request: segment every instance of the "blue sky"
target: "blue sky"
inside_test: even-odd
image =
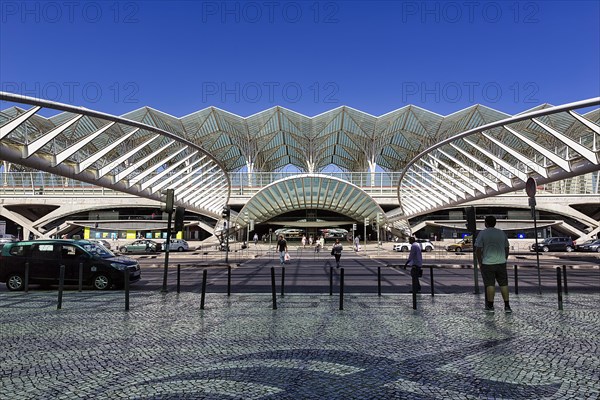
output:
[[[146,105],[179,117],[212,105],[245,116],[279,105],[310,116],[344,105],[378,116],[411,103],[443,115],[479,103],[513,115],[542,103],[560,104],[600,96],[600,1],[480,1],[476,2],[362,1],[167,2],[159,1],[34,2],[4,1],[0,4],[0,89],[120,115]]]

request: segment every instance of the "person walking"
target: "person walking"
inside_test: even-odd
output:
[[[412,288],[410,292],[416,291],[416,293],[420,293],[421,287],[419,280],[423,273],[422,270],[422,250],[420,244],[416,242],[416,238],[411,236],[409,239],[409,243],[411,246],[408,258],[404,266],[411,266]]]
[[[255,244],[256,247],[257,245],[257,241],[258,243],[259,238],[257,233],[255,233],[253,237],[253,240]]]
[[[336,268],[340,268],[340,260],[343,247],[339,240],[340,239],[336,239],[334,245],[333,245],[331,254],[334,255],[336,262]]]
[[[321,241],[321,237],[318,237],[315,242],[315,252],[318,253],[320,252],[320,248],[322,247]]]
[[[280,234],[277,244],[278,249],[279,253],[280,264],[283,265],[285,264],[285,255],[288,250],[287,246],[287,242],[282,234],[281,236]]]
[[[359,252],[360,246],[360,237],[361,236],[357,235],[354,240],[354,250],[357,252]]]
[[[305,249],[306,245],[307,239],[305,235],[303,235],[301,241],[303,249],[304,247]]]
[[[509,242],[506,234],[502,230],[495,228],[496,220],[494,216],[488,215],[485,219],[485,229],[478,235],[475,242],[476,258],[480,266],[486,294],[486,298],[485,311],[494,313],[495,281],[498,283],[505,306],[504,307],[506,313],[512,312],[509,302],[508,275],[507,274],[507,260],[509,253]]]

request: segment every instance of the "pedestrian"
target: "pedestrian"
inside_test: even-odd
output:
[[[288,249],[287,248],[287,242],[284,237],[283,235],[280,235],[277,243],[279,254],[280,264],[284,266],[285,260],[285,255]]]
[[[318,253],[320,252],[321,243],[320,240],[320,236],[318,237],[317,238],[315,242],[315,252]]]
[[[308,241],[309,246],[312,246],[313,244],[313,237],[314,236],[310,235]]]
[[[305,248],[307,240],[306,236],[304,235],[303,234],[301,241],[303,248]]]
[[[253,242],[254,240],[255,246],[256,246],[259,239],[259,238],[257,233],[255,233],[253,237]]]
[[[339,240],[340,239],[336,239],[334,245],[333,245],[331,254],[335,257],[336,263],[336,268],[340,268],[340,260],[343,247]]]
[[[489,214],[485,219],[485,229],[478,235],[475,242],[476,256],[478,262],[480,266],[486,294],[486,298],[485,311],[494,313],[495,281],[498,283],[505,306],[504,307],[506,313],[512,312],[509,302],[508,275],[507,274],[507,260],[509,253],[509,242],[507,236],[502,230],[495,228],[496,222],[496,218]]]
[[[354,240],[354,247],[356,252],[359,252],[360,246],[360,237],[361,236],[357,235]]]
[[[421,286],[419,280],[423,273],[422,270],[422,250],[420,245],[416,241],[414,236],[409,237],[409,242],[411,246],[408,258],[404,266],[411,266],[412,288],[410,292],[416,291],[416,293],[421,293]]]

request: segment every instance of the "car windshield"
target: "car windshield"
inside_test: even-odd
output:
[[[115,254],[113,253],[105,247],[100,244],[93,243],[89,242],[91,243],[81,243],[82,247],[89,252],[102,258],[106,258],[115,257]]]

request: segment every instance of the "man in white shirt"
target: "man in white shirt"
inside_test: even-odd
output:
[[[417,240],[413,237],[409,237],[409,242],[411,245],[409,256],[404,266],[411,266],[411,276],[413,279],[413,288],[411,294],[414,289],[418,294],[421,290],[421,286],[418,278],[422,276],[422,250],[420,244],[415,241]]]
[[[494,216],[488,215],[485,219],[485,223],[486,229],[479,233],[475,242],[476,257],[478,262],[481,267],[481,272],[486,291],[486,301],[485,310],[489,312],[494,312],[495,283],[497,280],[505,305],[505,313],[512,313],[509,303],[509,299],[508,278],[506,265],[509,252],[509,244],[507,236],[502,230],[495,228],[496,220]]]

